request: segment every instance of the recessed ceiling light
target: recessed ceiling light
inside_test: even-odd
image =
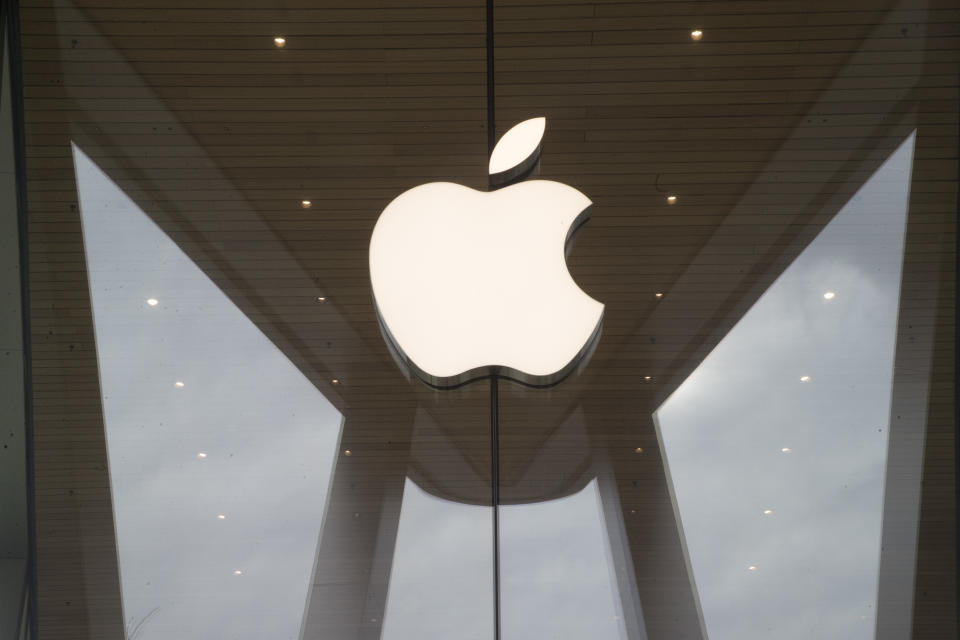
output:
[[[801,383],[802,382],[808,382],[811,380],[810,376],[806,375],[805,375],[800,378]]]
[[[326,302],[326,297],[320,296],[319,295],[316,299],[316,300],[318,303],[322,303]]]
[[[182,388],[185,386],[184,382],[180,381],[176,381],[175,380],[174,385],[176,388]]]
[[[635,453],[640,454],[644,451],[642,447],[638,447],[634,449],[634,451]]]
[[[281,47],[285,46],[285,42],[286,42],[285,38],[281,36],[278,36],[274,38],[274,42],[277,47]]]
[[[675,195],[668,195],[666,199],[669,205],[670,204],[675,204],[677,200],[677,196]]]
[[[655,297],[658,298],[658,299],[663,297],[665,295],[661,292],[657,292],[656,294],[655,292]]]
[[[155,298],[150,298],[146,300],[146,303],[150,306],[154,306],[158,305],[159,301]]]
[[[833,291],[828,291],[823,294],[824,299],[828,300],[832,300],[835,296],[836,295]]]
[[[339,379],[333,378],[335,379],[331,379],[331,384],[335,385],[339,385],[340,383]]]
[[[350,449],[346,449],[344,452],[344,455],[349,457],[350,456],[352,455],[352,451]]]
[[[780,449],[782,453],[790,453],[791,451],[792,450],[788,447],[784,447]]]
[[[243,574],[244,573],[240,570],[238,569],[233,571],[233,575],[239,576]]]
[[[646,375],[645,377],[644,375],[644,380],[647,381],[653,380],[652,379],[652,377],[648,375]]]
[[[703,33],[701,30],[697,29],[691,32],[691,37],[694,41],[698,41],[702,39]]]
[[[208,454],[204,452],[200,452],[197,454],[197,458],[200,459],[206,459]]]
[[[764,515],[770,515],[772,514],[772,510],[770,509],[765,509],[763,512]]]
[[[755,571],[756,571],[757,567],[753,565],[749,565],[751,566],[748,566],[748,570],[752,572]]]
[[[311,207],[313,203],[309,200],[302,200],[301,203],[302,208],[307,209]]]
[[[217,519],[221,520],[225,520],[226,518],[227,517],[223,514],[218,514],[217,517]]]

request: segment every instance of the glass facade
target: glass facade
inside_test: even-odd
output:
[[[561,0],[330,1],[22,0],[5,14],[2,121],[4,413],[1,636],[27,638],[389,640],[505,639],[728,640],[826,638],[937,639],[957,637],[957,472],[956,337],[960,8],[949,2],[584,2]],[[543,117],[540,146],[524,141],[488,167],[494,143],[516,124]],[[401,248],[375,264],[370,243],[376,226]],[[448,368],[437,374],[418,359],[425,353]],[[388,206],[403,216],[381,227]]]

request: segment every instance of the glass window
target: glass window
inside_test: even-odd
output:
[[[8,372],[14,431],[0,461],[10,509],[30,516],[5,520],[14,585],[35,580],[4,622],[35,602],[29,637],[354,639],[595,637],[634,640],[883,636],[919,640],[956,636],[956,427],[957,11],[920,0],[887,7],[827,4],[464,0],[427,6],[379,0],[268,3],[167,0],[25,0],[12,9],[3,111],[24,142],[3,148],[27,170],[5,193],[18,196],[27,220],[25,266],[13,255],[14,217],[5,214],[9,291],[29,266],[25,302],[12,299],[3,323],[27,319],[23,383],[27,404],[20,419],[15,367]],[[381,295],[371,269],[371,239],[397,200],[407,204],[390,226],[402,249],[375,265],[390,293]],[[426,372],[416,357],[454,364],[469,351],[471,372]],[[489,164],[498,140],[519,123],[518,144]],[[512,357],[520,350],[550,370],[521,372]],[[413,334],[426,350],[403,346]]]

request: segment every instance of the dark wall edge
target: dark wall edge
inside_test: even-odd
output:
[[[23,351],[23,365],[27,500],[29,549],[27,564],[27,639],[36,640],[38,624],[37,613],[36,529],[33,430],[32,363],[29,280],[28,225],[26,180],[24,100],[19,15],[19,0],[6,0],[3,4],[4,39],[8,42],[13,136],[19,254],[21,309]]]

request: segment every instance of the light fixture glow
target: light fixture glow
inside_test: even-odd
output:
[[[331,379],[331,384],[334,385],[339,385],[340,383],[339,379],[335,378],[333,379]]]
[[[316,299],[316,300],[318,303],[322,303],[326,302],[326,297],[320,296],[319,295]]]
[[[835,296],[836,295],[833,291],[828,291],[823,294],[824,299],[828,300],[832,300]]]
[[[661,298],[665,295],[661,292],[657,292],[654,294],[657,299]]]
[[[278,36],[274,38],[274,42],[277,47],[284,47],[286,42],[285,38],[281,36]]]
[[[806,383],[804,382],[808,382],[811,380],[810,376],[806,375],[802,376],[801,375],[800,381]]]
[[[221,520],[225,520],[226,518],[227,517],[223,514],[218,514],[217,517],[217,519]]]
[[[757,567],[753,565],[749,565],[751,566],[748,566],[748,570],[752,572],[755,571],[756,571]]]
[[[307,209],[311,207],[313,203],[309,200],[302,200],[301,203],[302,208]]]
[[[645,377],[644,375],[644,380],[647,381],[653,380],[652,379],[652,377],[648,375],[646,375]]]
[[[634,449],[634,451],[635,453],[640,454],[644,451],[642,447],[638,447]]]
[[[584,194],[565,184],[544,180],[527,180],[485,193],[454,183],[438,182],[417,186],[399,195],[384,209],[375,226],[369,248],[370,277],[376,306],[387,341],[404,367],[435,387],[451,387],[488,374],[495,368],[505,377],[546,386],[559,381],[579,363],[599,336],[604,306],[581,290],[568,272],[565,253],[569,231],[585,221],[591,202]],[[505,133],[490,158],[490,173],[504,175],[537,156],[545,119],[534,117]]]
[[[770,509],[765,509],[763,512],[764,515],[770,515],[772,514],[772,510]]]
[[[784,447],[780,449],[782,453],[790,453],[791,451],[792,450],[788,447]]]
[[[204,452],[200,452],[197,454],[197,458],[199,459],[203,459],[207,458],[208,454]]]
[[[233,571],[233,575],[239,576],[243,574],[244,573],[240,570],[238,569]]]
[[[703,33],[701,30],[697,29],[691,32],[691,37],[694,41],[698,41],[702,39]]]
[[[669,195],[666,199],[669,205],[670,204],[675,204],[677,201],[677,196],[673,195]]]
[[[345,451],[344,449],[344,455],[349,457],[350,456],[352,455],[352,451],[350,449],[346,449]]]
[[[174,385],[176,388],[183,388],[185,385],[185,383],[181,381],[176,381],[175,380]]]
[[[159,301],[155,298],[150,298],[146,300],[146,303],[150,306],[157,306]]]

